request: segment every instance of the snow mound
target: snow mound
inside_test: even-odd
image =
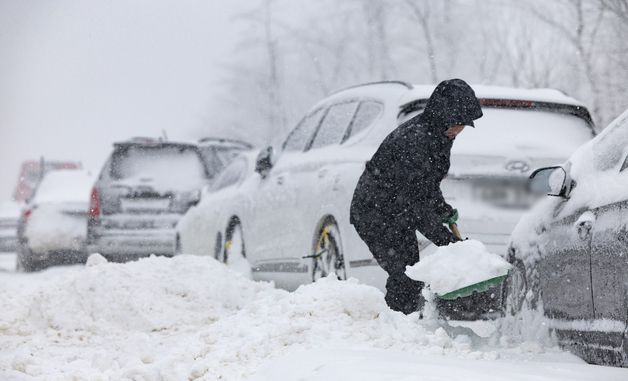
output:
[[[229,271],[225,267],[201,257],[178,257],[171,259],[160,257],[148,258],[126,264],[104,263],[96,256],[91,256],[89,266],[64,273],[57,277],[50,279],[26,296],[21,305],[0,308],[0,331],[4,328],[33,333],[41,330],[52,329],[63,335],[73,335],[77,332],[101,335],[119,331],[131,330],[145,332],[173,329],[179,326],[208,324],[252,301],[261,290],[271,289],[271,285],[251,282]]]
[[[89,256],[86,262],[86,266],[90,267],[100,265],[105,263],[109,263],[105,257],[98,253],[94,253]]]
[[[506,274],[511,265],[498,255],[490,253],[482,243],[476,240],[467,240],[440,247],[433,254],[414,265],[406,267],[406,275],[412,279],[425,282],[434,293],[441,295],[492,278]]]
[[[420,355],[443,355],[473,359],[495,359],[505,355],[511,349],[480,340],[471,333],[419,319],[419,314],[403,315],[388,308],[380,291],[373,287],[360,284],[356,280],[342,281],[329,277],[290,292],[273,288],[272,284],[252,281],[210,258],[183,255],[172,258],[152,257],[125,264],[103,262],[97,255],[90,259],[91,266],[50,269],[36,274],[4,276],[0,283],[0,367],[9,379],[57,379],[226,380],[241,380],[253,375],[267,361],[301,350],[316,352],[346,348],[353,350],[389,350]],[[519,358],[527,356],[519,351],[511,353]]]

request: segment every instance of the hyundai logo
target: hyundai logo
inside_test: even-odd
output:
[[[516,171],[521,173],[525,173],[526,172],[530,169],[530,165],[527,162],[519,160],[509,161],[505,166],[505,169],[509,171]]]

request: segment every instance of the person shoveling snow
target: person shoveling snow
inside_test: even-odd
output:
[[[467,240],[454,243],[447,246],[439,247],[436,252],[412,266],[407,266],[405,274],[411,279],[424,282],[439,297],[445,299],[468,296],[474,292],[483,291],[488,287],[501,282],[507,275],[511,265],[498,255],[490,253],[481,242],[474,240]]]
[[[459,237],[442,224],[453,226],[459,214],[444,198],[439,185],[449,171],[451,150],[455,137],[467,126],[474,126],[473,121],[482,116],[481,106],[472,88],[463,80],[453,79],[441,82],[430,97],[423,113],[398,126],[383,142],[366,166],[355,190],[351,204],[350,221],[379,264],[389,275],[386,285],[386,302],[391,309],[408,314],[419,310],[424,302],[421,296],[422,283],[408,278],[405,273],[406,266],[413,265],[420,260],[416,234],[417,230],[437,246],[444,246],[459,241]]]

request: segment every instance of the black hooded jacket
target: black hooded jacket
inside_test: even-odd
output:
[[[442,223],[443,218],[452,214],[453,208],[445,202],[439,185],[450,168],[450,153],[453,142],[443,134],[449,127],[456,124],[473,125],[473,120],[480,118],[482,114],[480,104],[470,86],[459,78],[440,82],[432,94],[423,113],[404,123],[387,136],[365,168],[354,193],[351,208],[351,222],[357,229],[381,226],[384,218],[386,225],[394,225],[396,221],[400,228],[416,229],[439,247],[457,240]]]

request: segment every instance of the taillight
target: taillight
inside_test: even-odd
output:
[[[90,218],[97,218],[100,216],[101,212],[101,207],[100,196],[98,190],[94,187],[91,192],[90,198],[89,215]]]
[[[32,209],[29,207],[22,209],[22,220],[23,222],[27,222],[30,217],[32,213]]]

